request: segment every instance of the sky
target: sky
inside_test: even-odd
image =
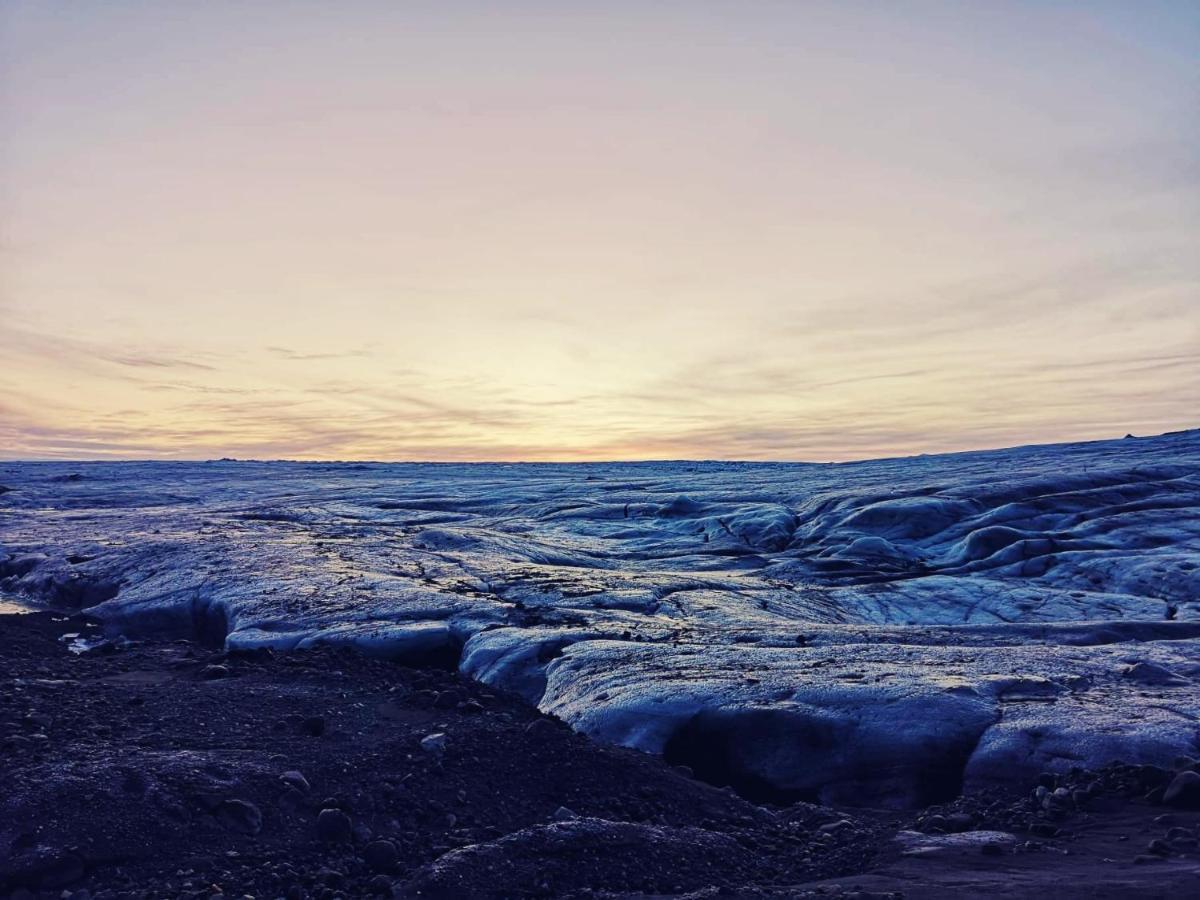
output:
[[[133,2],[0,2],[0,458],[284,458],[422,460],[754,459],[837,460],[1154,433],[1200,425],[1200,10],[1195,2],[646,2]]]

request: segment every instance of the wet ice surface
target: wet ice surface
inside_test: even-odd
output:
[[[838,465],[687,463],[579,465],[475,465],[254,463],[33,463],[0,465],[0,590],[39,603],[87,609],[123,634],[187,634],[236,647],[292,648],[339,642],[419,664],[451,662],[475,678],[515,691],[589,735],[659,753],[753,796],[908,805],[941,799],[966,786],[1112,760],[1161,763],[1200,747],[1200,431],[1160,437]]]

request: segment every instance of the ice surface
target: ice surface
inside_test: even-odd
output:
[[[940,798],[971,784],[1108,761],[1163,762],[1200,746],[1200,431],[1158,437],[845,464],[650,463],[582,465],[497,465],[246,463],[12,463],[0,470],[0,593],[35,603],[90,610],[114,632],[184,634],[233,647],[295,648],[335,642],[418,664],[455,664],[472,677],[510,689],[590,735],[655,752],[750,794],[906,805]]]

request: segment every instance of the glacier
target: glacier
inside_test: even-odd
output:
[[[470,677],[512,691],[589,736],[655,753],[752,798],[905,807],[941,801],[969,788],[1113,761],[1163,765],[1200,747],[1200,430],[1159,436],[849,463],[658,462],[591,464],[461,464],[257,462],[19,462],[0,464],[0,602],[84,611],[127,638],[177,636],[239,650],[341,644],[413,665],[456,666]]]

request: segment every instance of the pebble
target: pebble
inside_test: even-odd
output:
[[[1162,802],[1170,806],[1187,809],[1200,809],[1200,773],[1189,770],[1185,770],[1176,774],[1164,792]]]
[[[393,885],[391,879],[386,875],[381,874],[375,876],[369,881],[368,886],[371,892],[377,896],[390,897],[394,895]]]
[[[1148,852],[1164,856],[1170,855],[1171,848],[1166,842],[1161,839],[1153,839],[1147,846]]]
[[[289,810],[293,810],[299,807],[303,803],[305,795],[293,786],[289,785],[285,785],[278,801],[280,806]]]
[[[262,813],[256,805],[248,801],[237,799],[223,800],[215,809],[214,814],[227,828],[249,835],[256,835],[261,831],[262,823]]]
[[[341,885],[344,880],[344,875],[340,872],[323,866],[316,874],[317,881],[328,887],[335,888]]]
[[[279,780],[285,785],[289,785],[302,793],[307,794],[311,789],[310,784],[303,774],[298,771],[290,770],[283,773],[279,776]]]
[[[439,754],[446,750],[447,736],[443,733],[439,732],[427,735],[421,739],[420,744],[421,748],[428,753]]]
[[[394,871],[399,858],[399,854],[395,844],[387,840],[376,840],[366,845],[363,851],[363,860],[372,871],[379,873],[389,873]]]
[[[317,821],[317,836],[319,840],[331,843],[342,843],[347,842],[351,839],[352,831],[352,824],[349,816],[341,810],[326,808],[319,813]]]

